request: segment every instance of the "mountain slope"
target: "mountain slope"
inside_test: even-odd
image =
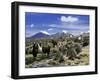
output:
[[[41,38],[48,37],[50,35],[42,32],[38,32],[40,33],[37,33],[29,38]]]

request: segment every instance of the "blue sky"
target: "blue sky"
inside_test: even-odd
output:
[[[83,32],[88,32],[89,30],[89,15],[80,15],[76,14],[78,15],[72,14],[59,14],[43,13],[39,13],[29,12],[25,12],[25,30],[26,28],[25,32],[26,30],[25,36],[28,37],[29,37],[41,31],[42,32],[46,33],[51,35],[52,34],[59,32],[71,33],[75,35],[77,35]]]

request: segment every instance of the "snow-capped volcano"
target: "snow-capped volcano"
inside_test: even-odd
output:
[[[39,31],[42,33],[47,34],[45,35],[50,35],[48,32],[44,31]]]
[[[30,37],[32,38],[41,38],[48,37],[50,34],[48,32],[44,31],[41,31],[37,33],[34,35]]]

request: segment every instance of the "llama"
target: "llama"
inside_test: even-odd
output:
[[[35,57],[36,58],[38,53],[47,53],[49,57],[50,50],[50,46],[46,45],[48,46],[42,46],[41,43],[33,43],[33,52],[32,50],[33,57]]]

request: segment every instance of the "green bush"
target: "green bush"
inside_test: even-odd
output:
[[[32,64],[27,64],[29,65],[25,65],[25,68],[32,68]]]
[[[60,53],[55,53],[53,59],[54,60],[58,60],[60,56]]]
[[[71,41],[66,44],[67,52],[67,57],[68,55],[69,59],[73,59],[72,60],[77,57],[77,53],[78,55],[82,50],[82,45],[80,43],[76,43]]]
[[[67,50],[67,54],[68,58],[72,60],[76,57],[77,53],[74,46],[74,42],[71,41],[67,43],[66,46]]]
[[[25,49],[25,51],[26,55],[31,54],[32,54],[32,48],[29,48]]]
[[[75,51],[76,49],[77,54],[79,54],[82,50],[82,45],[78,44],[80,43],[75,43],[74,46]]]
[[[74,48],[71,48],[67,50],[67,55],[69,58],[69,59],[73,60],[76,56],[77,54]]]
[[[59,63],[64,62],[64,58],[62,54],[60,54],[59,61]]]
[[[47,58],[47,54],[40,53],[42,54],[37,54],[36,60],[39,61]]]
[[[52,59],[53,60],[48,61],[48,64],[52,65],[56,65],[60,64],[56,61]]]
[[[49,51],[51,51],[51,53],[57,53],[58,51],[58,49],[57,48],[53,48]]]
[[[59,62],[60,63],[64,61],[64,59],[63,55],[59,52],[57,53],[56,53],[53,59],[54,60]]]
[[[81,43],[82,40],[80,40],[76,37],[75,39],[74,37],[74,42]]]
[[[89,45],[89,37],[84,37],[82,43],[83,41],[83,47]]]
[[[34,60],[33,55],[26,55],[25,58],[25,64],[32,64],[30,63],[34,62]]]
[[[66,54],[67,50],[68,49],[64,46],[60,46],[62,47],[59,47],[59,51],[64,54]]]

